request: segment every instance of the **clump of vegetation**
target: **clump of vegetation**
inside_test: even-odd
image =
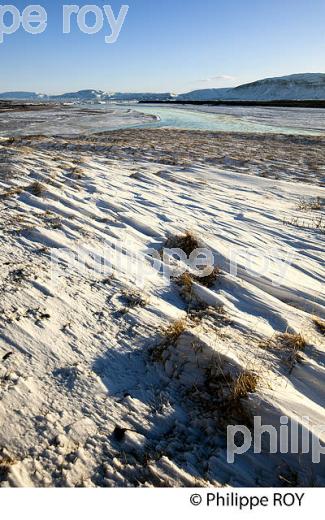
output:
[[[197,324],[206,325],[209,329],[220,332],[220,327],[230,326],[234,324],[229,318],[224,307],[222,306],[216,307],[207,305],[202,303],[193,308],[189,309],[188,314],[189,317],[192,322]]]
[[[45,186],[39,182],[37,181],[35,181],[26,188],[26,190],[35,196],[40,197],[43,195],[46,190]]]
[[[178,277],[176,281],[178,285],[189,290],[192,286],[193,282],[196,282],[208,288],[214,287],[215,282],[219,279],[221,271],[218,267],[215,267],[210,273],[206,275],[202,274],[202,276],[193,274],[188,271],[184,273],[179,277]]]
[[[303,351],[305,348],[307,344],[304,338],[301,334],[291,333],[285,333],[283,334],[279,334],[277,337],[278,342],[280,346],[286,348],[297,351]]]
[[[196,276],[195,279],[197,282],[206,287],[209,288],[213,287],[216,282],[220,277],[221,272],[219,268],[220,267],[215,267],[210,273],[210,274],[202,276]]]
[[[188,323],[186,317],[175,321],[166,328],[161,331],[162,338],[158,346],[151,349],[151,357],[154,362],[163,362],[164,354],[169,347],[175,345],[182,334],[186,331],[188,327]]]
[[[312,319],[315,326],[319,333],[325,336],[325,321],[320,319],[321,318],[316,317]]]
[[[193,277],[189,272],[185,272],[175,280],[180,289],[180,294],[183,299],[187,302],[189,303],[189,307],[191,307],[193,302]]]
[[[144,308],[147,306],[148,302],[148,298],[146,298],[139,292],[135,290],[133,291],[124,291],[122,294],[122,300],[124,307],[122,312],[125,314],[130,310],[138,307],[140,308]]]
[[[187,272],[184,273],[176,279],[176,282],[180,287],[185,288],[188,290],[189,290],[192,288],[193,282],[194,279],[192,274],[187,271]]]
[[[169,345],[174,345],[177,341],[180,336],[186,331],[187,327],[187,321],[184,317],[184,319],[180,319],[174,322],[165,329],[164,334],[164,343],[166,343]]]
[[[22,281],[27,279],[28,278],[28,274],[26,270],[24,268],[20,268],[14,270],[9,273],[9,277],[11,281],[15,283],[19,283]]]
[[[195,384],[187,390],[183,389],[190,403],[191,409],[205,422],[215,421],[216,428],[224,432],[229,424],[244,424],[248,426],[252,425],[251,415],[247,409],[246,402],[250,394],[255,393],[260,379],[257,374],[248,370],[242,371],[238,368],[227,372],[223,367],[217,354],[213,355],[211,361],[207,358],[204,345],[189,333],[188,338],[189,353],[194,352],[197,357],[197,367],[201,374]],[[175,362],[176,371],[179,377],[178,368],[186,364],[186,359],[178,360],[177,353],[180,338],[186,338],[190,327],[197,327],[201,322],[201,314],[195,314],[176,321],[164,330],[161,343],[151,351],[151,357],[154,362],[165,364],[167,360],[173,360],[173,348],[176,355]],[[189,363],[195,363],[189,354]],[[184,356],[184,348],[180,356]]]
[[[259,378],[255,373],[246,371],[241,374],[234,380],[233,385],[231,397],[234,400],[236,400],[248,397],[248,394],[256,392],[256,390]]]
[[[229,373],[224,373],[222,367],[212,366],[206,372],[206,377],[203,385],[191,389],[189,396],[194,405],[198,408],[199,413],[203,416],[215,420],[217,428],[222,431],[226,431],[227,427],[232,424],[242,424],[252,428],[253,421],[246,404],[249,395],[256,392],[259,381],[258,375],[253,372],[245,371],[236,375]]]
[[[164,246],[169,249],[181,249],[189,257],[191,253],[201,247],[198,240],[194,233],[190,231],[186,231],[184,235],[176,235],[169,237]]]
[[[325,222],[324,218],[322,214],[319,215],[315,216],[314,214],[311,219],[310,217],[309,217],[305,219],[303,218],[295,217],[288,219],[284,219],[283,222],[284,225],[289,225],[294,226],[299,228],[303,228],[311,230],[316,230],[324,234],[325,230]]]
[[[0,451],[0,482],[2,482],[6,480],[11,467],[15,464],[15,461],[10,457],[4,454],[3,451]]]
[[[16,188],[12,188],[0,194],[0,199],[6,199],[11,197],[15,195],[18,195],[22,193],[23,189],[19,187],[14,187]]]
[[[184,301],[189,304],[189,311],[192,309],[201,309],[206,306],[193,292],[193,282],[197,283],[208,288],[212,288],[220,276],[220,272],[219,268],[214,268],[210,274],[206,275],[199,276],[189,272],[188,271],[184,273],[176,279],[176,283],[180,289],[180,294]]]
[[[284,364],[288,366],[291,374],[293,369],[296,364],[302,361],[301,353],[306,349],[307,343],[305,339],[301,334],[293,333],[282,333],[276,335],[268,340],[260,344],[261,347],[271,349],[280,356],[283,360]]]
[[[303,198],[299,200],[297,206],[297,210],[302,211],[320,211],[324,205],[323,201],[324,200],[319,197],[310,199]]]
[[[73,167],[70,172],[72,178],[76,179],[77,180],[81,180],[83,178],[84,174],[83,170],[79,167],[75,166],[77,167]]]

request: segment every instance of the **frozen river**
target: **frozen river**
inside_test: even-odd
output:
[[[325,134],[325,109],[280,108],[258,107],[231,107],[187,106],[172,107],[167,105],[139,105],[139,109],[146,114],[152,114],[158,117],[160,121],[151,123],[150,126],[158,127],[179,128],[194,130],[222,131],[231,132],[256,133],[276,133],[312,135]]]
[[[56,107],[50,106],[44,110],[16,111],[0,113],[0,137],[35,134],[50,135],[73,135],[107,131],[128,128],[175,128],[179,129],[252,133],[276,133],[310,135],[325,135],[325,109],[238,107],[179,106],[161,105],[91,105],[68,107]]]

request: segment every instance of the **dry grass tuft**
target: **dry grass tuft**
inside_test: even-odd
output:
[[[0,454],[0,482],[2,482],[6,480],[11,467],[15,464],[15,462],[12,458],[1,453]]]
[[[164,330],[165,341],[168,345],[172,345],[176,343],[180,336],[186,331],[187,327],[187,321],[184,317],[184,319],[180,319],[174,322],[168,327]]]
[[[198,283],[208,288],[209,288],[213,287],[215,283],[220,277],[221,272],[219,268],[215,267],[210,274],[209,274],[205,276],[196,276],[195,279]]]
[[[303,198],[299,200],[297,206],[297,210],[302,211],[320,211],[324,205],[323,202],[324,199],[322,199],[318,197],[314,199],[309,199]]]
[[[198,341],[193,341],[190,334],[189,340],[190,351],[194,351],[197,357],[197,366],[203,377],[199,377],[198,382],[186,390],[184,389],[187,400],[192,412],[199,417],[202,423],[211,424],[211,420],[215,424],[215,428],[221,432],[225,432],[228,424],[243,424],[252,427],[252,418],[246,404],[249,395],[255,392],[258,386],[259,378],[257,374],[247,370],[242,372],[239,368],[231,373],[226,371],[220,363],[220,359],[217,355],[207,362],[206,368],[203,368],[205,363],[204,345]],[[198,326],[203,316],[195,314],[184,319],[177,320],[163,331],[163,338],[159,345],[151,349],[151,361],[165,365],[166,361],[172,359],[172,349],[177,349],[179,338],[189,332],[189,328]],[[186,365],[186,360],[183,360],[180,366]],[[180,361],[174,361],[177,368]],[[200,358],[201,354],[203,363],[201,366]]]
[[[23,189],[19,187],[17,187],[6,191],[0,194],[0,199],[6,199],[11,197],[15,195],[18,195],[22,193]]]
[[[187,272],[183,273],[181,276],[176,279],[176,283],[183,288],[188,290],[191,289],[193,282],[195,282],[208,288],[211,288],[219,278],[221,273],[220,269],[217,267],[212,270],[212,272],[207,275],[202,275],[202,276],[191,274],[193,273]]]
[[[70,174],[72,178],[77,179],[75,180],[80,180],[82,179],[84,175],[84,171],[79,167],[76,166],[76,167],[71,168]]]
[[[214,268],[212,272],[208,275],[202,276],[195,275],[189,272],[184,273],[176,279],[176,283],[179,287],[180,296],[184,299],[183,300],[189,304],[188,310],[193,309],[201,309],[206,306],[200,299],[193,291],[193,282],[197,283],[208,288],[212,288],[220,276],[220,272],[219,268]]]
[[[40,197],[43,195],[46,190],[45,186],[39,182],[37,181],[35,181],[26,188],[26,192],[27,191],[31,193],[35,196]]]
[[[325,321],[320,319],[321,318],[316,317],[314,319],[313,317],[313,322],[316,327],[316,328],[321,334],[325,336]]]
[[[237,379],[234,382],[232,392],[232,399],[236,400],[249,397],[247,395],[256,391],[257,386],[259,378],[256,374],[252,372],[246,371],[239,375]]]
[[[325,232],[325,219],[322,213],[318,215],[313,214],[312,217],[301,218],[299,217],[293,217],[288,219],[284,219],[283,222],[284,225],[293,226],[300,228],[304,228],[306,229],[320,231],[323,235]]]
[[[189,272],[185,272],[180,276],[176,279],[176,284],[180,287],[180,291],[179,291],[181,296],[184,301],[188,302],[190,308],[192,306],[193,302],[193,281],[194,281],[193,277]]]
[[[222,431],[226,431],[227,427],[232,424],[242,424],[251,427],[253,422],[251,415],[246,405],[249,395],[255,393],[259,382],[259,378],[255,373],[248,371],[243,372],[235,377],[233,374],[221,372],[220,367],[212,367],[207,372],[204,384],[199,388],[196,387],[191,390],[189,396],[201,415],[206,417],[213,418],[216,422],[216,427]]]
[[[289,348],[287,349],[298,351],[303,351],[305,348],[307,344],[305,340],[301,334],[289,333],[285,333],[283,334],[279,334],[277,337],[280,347]]]
[[[220,329],[224,327],[233,325],[233,323],[228,317],[225,308],[222,306],[219,307],[209,306],[203,303],[200,306],[199,302],[198,305],[194,308],[189,309],[188,316],[192,323],[196,323],[208,328],[211,331],[217,332],[220,337]]]
[[[165,353],[170,346],[175,346],[177,342],[180,337],[188,328],[188,324],[186,318],[180,319],[174,322],[162,331],[162,339],[159,345],[151,349],[151,357],[153,362],[163,362]]]
[[[188,272],[186,272],[184,273],[176,279],[176,283],[181,287],[187,290],[191,290],[193,283],[194,280],[192,275]]]
[[[165,242],[165,247],[169,249],[181,249],[188,256],[190,256],[192,252],[201,247],[198,240],[194,233],[190,231],[186,231],[184,235],[178,235],[172,236]]]
[[[286,350],[284,349],[299,351],[303,351],[307,344],[305,338],[301,334],[291,333],[280,333],[271,338],[266,341],[261,343],[260,346],[266,348],[275,348],[279,350]]]
[[[130,311],[129,310],[137,308],[145,308],[150,300],[148,298],[143,296],[139,291],[134,290],[132,291],[124,291],[122,294],[122,301],[124,305],[124,307],[122,311],[123,315]]]
[[[296,363],[302,362],[301,351],[302,353],[307,345],[306,339],[300,334],[294,333],[282,333],[276,335],[268,340],[264,342],[260,343],[260,347],[274,350],[275,353],[279,354],[283,361],[285,365],[289,366],[289,372],[291,373]]]

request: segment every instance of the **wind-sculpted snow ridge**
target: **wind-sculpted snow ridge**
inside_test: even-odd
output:
[[[254,415],[261,416],[264,423],[278,425],[281,415],[302,423],[308,416],[307,431],[318,440],[317,426],[325,423],[324,401],[325,349],[322,325],[325,318],[323,248],[323,212],[324,190],[320,185],[323,165],[319,155],[324,143],[319,139],[276,136],[261,138],[184,132],[131,130],[112,134],[74,138],[31,136],[0,141],[0,150],[0,427],[0,481],[2,486],[223,486],[324,485],[324,464],[312,464],[310,455],[260,454],[249,452],[236,458],[234,465],[227,462],[225,429],[228,424],[248,424]],[[215,272],[207,279],[194,278],[183,265],[183,275],[169,281],[165,274],[168,259],[162,252],[165,245],[184,243],[189,250],[197,244],[213,253]],[[222,164],[216,148],[218,140],[230,150]],[[317,163],[317,173],[302,160],[306,151]],[[246,154],[243,164],[234,152],[242,147]],[[160,272],[153,264],[153,251],[160,260]],[[271,173],[262,175],[262,164]]]

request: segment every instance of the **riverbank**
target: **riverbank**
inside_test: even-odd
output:
[[[67,137],[41,137],[37,145],[41,149],[66,147],[76,153],[88,152],[122,160],[128,158],[138,162],[145,160],[167,166],[178,165],[189,169],[195,164],[223,170],[277,180],[297,181],[324,187],[325,179],[324,149],[325,143],[325,136],[298,136],[267,134],[254,134],[176,130],[170,129],[125,129],[96,134]],[[16,137],[14,141],[19,147],[23,143],[35,142],[32,136],[26,138]]]
[[[153,104],[177,106],[183,106],[187,105],[192,106],[217,106],[240,107],[266,107],[289,108],[311,108],[320,109],[325,108],[325,100],[273,100],[267,101],[223,100],[220,101],[216,100],[207,101],[183,100],[174,100],[170,99],[165,101],[145,100],[140,102],[144,104]]]
[[[30,102],[8,101],[0,100],[0,112],[19,112],[32,111],[30,112],[36,111],[47,110],[50,106],[54,108],[59,106],[58,104],[52,103],[51,104],[38,102],[39,103]]]

